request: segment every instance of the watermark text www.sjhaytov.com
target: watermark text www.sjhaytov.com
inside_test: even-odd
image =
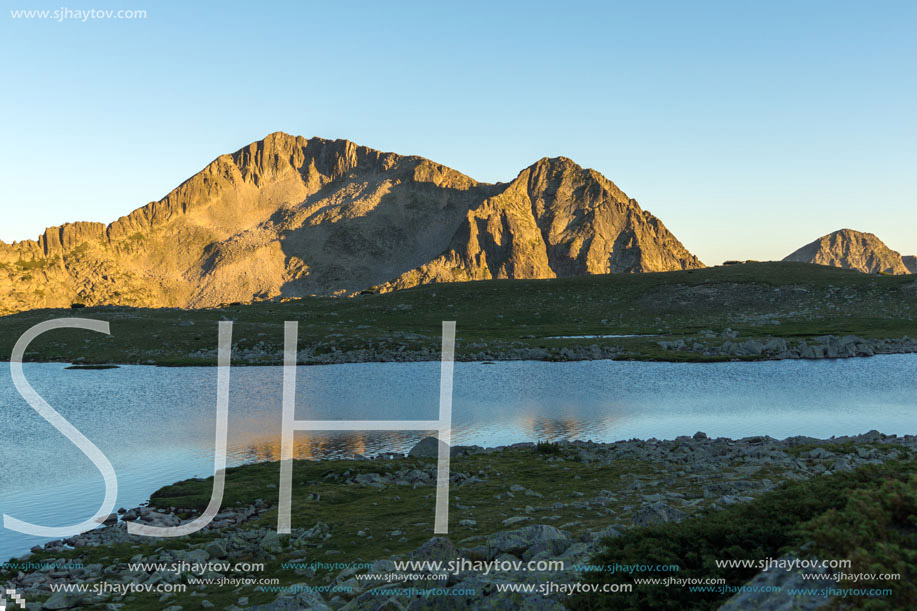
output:
[[[55,9],[11,9],[10,14],[13,19],[34,19],[60,22],[69,21],[77,21],[85,23],[90,20],[138,20],[147,18],[147,11],[143,9],[134,10],[130,9],[71,9],[67,7],[62,7]]]

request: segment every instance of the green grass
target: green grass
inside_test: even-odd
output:
[[[282,303],[264,302],[200,310],[96,307],[78,311],[78,316],[111,321],[111,338],[83,331],[60,330],[36,339],[27,355],[30,359],[68,361],[82,357],[88,362],[151,363],[170,365],[214,365],[218,321],[233,319],[236,354],[261,344],[268,355],[239,361],[255,364],[278,364],[282,361],[283,321],[299,321],[300,348],[309,348],[318,356],[359,350],[416,352],[427,349],[429,358],[438,358],[442,320],[457,320],[457,358],[490,351],[499,357],[501,350],[524,347],[547,349],[549,359],[564,360],[563,349],[573,346],[615,347],[620,358],[656,360],[724,360],[690,352],[664,351],[656,341],[684,337],[689,344],[705,329],[719,333],[728,326],[745,338],[781,337],[794,340],[829,334],[881,338],[917,337],[917,280],[912,276],[887,277],[799,263],[749,263],[742,265],[676,272],[578,277],[546,280],[500,280],[423,286],[394,293],[361,295],[353,298],[305,298]],[[72,310],[36,310],[0,318],[0,356],[7,355],[21,332],[43,320],[75,315]],[[607,339],[547,339],[559,335],[605,335],[610,334],[646,334],[667,336]],[[193,322],[195,326],[180,326],[180,320]]]
[[[53,257],[51,258],[46,258],[31,260],[18,260],[15,265],[20,271],[38,271],[50,267],[59,262],[59,257]]]
[[[824,559],[853,558],[853,572],[901,572],[906,579],[914,580],[917,463],[912,459],[786,484],[752,502],[713,512],[701,489],[712,482],[671,479],[671,469],[661,462],[622,460],[603,463],[577,460],[581,450],[561,445],[545,445],[453,458],[452,472],[475,476],[484,481],[466,485],[453,483],[450,496],[450,539],[460,548],[474,548],[484,536],[509,528],[502,523],[508,516],[532,515],[531,523],[554,524],[574,536],[613,525],[625,534],[610,541],[593,562],[605,564],[679,564],[678,578],[723,576],[730,585],[742,585],[756,573],[756,569],[717,569],[714,559],[765,559],[814,541],[811,554]],[[284,549],[273,558],[261,553],[231,559],[266,563],[265,571],[255,576],[277,578],[283,586],[301,583],[324,586],[337,573],[323,570],[305,576],[281,565],[289,561],[364,562],[407,554],[432,536],[435,486],[388,486],[383,489],[343,483],[358,474],[394,472],[406,468],[431,468],[436,461],[406,458],[388,461],[294,461],[291,513],[293,528],[311,528],[318,520],[328,524],[332,537],[298,549],[283,538]],[[138,539],[136,543],[61,551],[40,551],[29,560],[78,560],[85,564],[122,565],[138,555],[147,563],[164,550],[177,550],[233,534],[237,526],[219,531],[205,531],[177,539]],[[243,530],[254,528],[276,529],[279,474],[279,462],[239,466],[227,470],[223,508],[247,507],[261,498],[269,508],[263,515],[241,526]],[[575,599],[576,609],[667,609],[716,608],[726,597],[691,593],[687,589],[643,586],[624,596]],[[681,507],[691,516],[681,523],[626,530],[633,508],[640,506],[640,496],[663,491],[680,493],[704,503]],[[151,506],[163,509],[175,508],[187,518],[197,514],[209,503],[213,480],[186,480],[160,489],[151,498]],[[247,586],[240,595],[229,588],[210,587],[205,598],[222,609],[244,594],[252,604],[268,603],[276,596]],[[128,608],[142,610],[163,608],[158,598],[139,596]],[[202,599],[190,597],[190,590],[168,602],[196,609]],[[595,498],[607,490],[613,495],[606,504],[585,509],[579,501]],[[895,584],[895,602],[912,602],[914,593],[899,582]],[[588,581],[612,580],[625,583],[628,578],[587,573]],[[780,481],[782,474],[763,470],[751,477]],[[506,494],[515,483],[535,493]],[[636,476],[643,484],[637,491],[631,485]],[[475,520],[475,526],[460,526],[465,519]],[[535,507],[534,514],[525,512],[527,504]],[[12,577],[0,570],[0,580]]]
[[[291,513],[294,527],[309,528],[320,520],[330,524],[332,531],[349,533],[351,537],[341,537],[336,546],[346,559],[370,560],[412,550],[432,536],[435,486],[390,486],[378,493],[372,488],[356,485],[342,486],[341,482],[360,473],[380,473],[433,465],[433,461],[410,458],[390,461],[295,461],[293,471],[294,496]],[[649,463],[622,460],[608,466],[587,465],[572,461],[548,464],[547,456],[528,449],[506,450],[497,456],[486,454],[452,459],[452,471],[487,478],[486,482],[452,488],[451,501],[473,509],[452,509],[450,536],[456,541],[468,536],[504,530],[502,521],[512,509],[494,499],[496,495],[507,492],[510,484],[518,484],[542,494],[543,498],[521,496],[510,503],[521,513],[526,504],[544,505],[553,502],[570,502],[570,490],[595,496],[626,474],[649,474],[654,471]],[[227,470],[225,506],[246,505],[258,497],[273,505],[277,502],[280,463],[261,463]],[[162,489],[152,496],[151,505],[158,507],[176,507],[203,510],[209,501],[213,478],[203,481],[188,480]],[[575,509],[557,510],[559,524],[566,520],[580,520],[581,527],[601,527],[607,524],[607,516],[582,516]],[[408,542],[389,541],[382,535],[391,530],[403,530]],[[272,510],[265,514],[265,524],[276,527],[277,511]],[[367,530],[376,536],[371,542],[356,536],[359,530]],[[478,522],[474,528],[457,526],[464,517]],[[320,502],[311,501],[308,494],[319,494]]]
[[[849,598],[846,603],[855,608],[914,608],[917,603],[917,590],[914,586],[917,550],[917,462],[912,460],[865,467],[852,472],[787,483],[746,505],[736,505],[720,511],[690,518],[684,521],[628,531],[620,537],[608,540],[602,552],[593,560],[593,564],[679,564],[678,578],[724,578],[729,586],[741,586],[757,574],[758,568],[717,568],[715,560],[776,558],[784,553],[798,550],[803,544],[814,543],[807,554],[820,559],[852,559],[853,565],[844,573],[902,573],[901,582],[844,583],[841,587],[894,588],[893,598]],[[573,608],[581,610],[612,609],[717,609],[728,597],[715,593],[690,592],[688,588],[636,585],[632,593],[577,597]],[[586,580],[593,583],[631,583],[631,577],[615,574],[589,573]]]
[[[559,444],[551,442],[543,441],[538,441],[536,445],[536,451],[541,454],[556,455],[561,454],[561,449]]]
[[[435,485],[416,487],[391,485],[382,490],[360,485],[342,485],[345,479],[361,473],[375,473],[435,465],[435,461],[409,458],[387,461],[320,461],[296,460],[293,466],[292,528],[309,528],[320,520],[329,525],[333,538],[301,550],[286,546],[276,558],[254,557],[243,560],[267,562],[266,570],[256,577],[277,577],[283,585],[307,583],[318,586],[337,573],[324,571],[305,577],[281,566],[283,562],[305,558],[311,561],[370,562],[396,554],[407,554],[433,536]],[[508,529],[501,522],[509,515],[523,514],[524,505],[550,505],[556,502],[569,503],[574,490],[588,497],[631,480],[621,477],[626,474],[648,475],[654,471],[651,463],[620,461],[606,467],[571,461],[547,462],[550,457],[529,448],[455,458],[452,462],[452,473],[474,474],[486,481],[465,486],[453,483],[450,496],[450,537],[459,547],[464,539]],[[279,474],[279,462],[240,466],[227,470],[223,509],[249,505],[261,498],[272,508],[259,518],[242,527],[276,529]],[[107,566],[141,555],[145,560],[164,550],[185,549],[188,544],[205,542],[227,533],[206,531],[178,539],[146,539],[138,544],[38,553],[29,558],[35,563],[50,558],[82,561],[84,565],[100,562]],[[204,480],[187,480],[161,489],[152,496],[150,505],[160,508],[174,507],[189,511],[186,516],[203,510],[209,501],[213,482],[211,478]],[[546,512],[558,516],[548,522],[559,526],[571,522],[570,530],[606,527],[609,517],[569,507]],[[206,597],[220,609],[231,604],[240,596],[227,588],[212,587]],[[510,484],[520,484],[544,496],[538,499],[517,493],[517,498],[498,501],[495,497],[508,491]],[[163,608],[157,598],[138,595],[128,608],[143,611]],[[276,595],[247,587],[241,595],[248,596],[252,605],[272,602]],[[190,590],[167,604],[184,604],[185,608],[198,608],[201,598],[190,598]],[[468,518],[478,522],[474,527],[460,526],[458,521]],[[401,531],[403,535],[389,536],[393,530]],[[9,577],[0,569],[0,580]],[[357,536],[360,530],[370,536]]]

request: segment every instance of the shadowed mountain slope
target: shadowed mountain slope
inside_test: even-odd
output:
[[[345,295],[376,287],[384,291],[425,283],[484,278],[538,278],[602,273],[664,271],[704,267],[660,222],[596,171],[585,170],[566,158],[542,159],[509,183],[484,184],[425,158],[381,152],[343,140],[307,139],[277,132],[230,155],[222,155],[163,198],[109,224],[78,222],[47,229],[37,240],[0,245],[0,313],[81,303],[143,306],[208,307],[230,302],[313,295]]]
[[[903,256],[902,259],[906,267],[911,274],[917,274],[917,256],[912,255],[910,256]]]

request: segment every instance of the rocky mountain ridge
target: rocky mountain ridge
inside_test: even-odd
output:
[[[230,155],[222,155],[164,197],[142,207],[108,225],[81,221],[47,229],[38,239],[0,245],[0,314],[45,307],[63,307],[72,303],[167,307],[209,307],[225,303],[311,295],[350,295],[365,290],[389,291],[425,283],[495,278],[544,278],[585,274],[653,272],[704,267],[662,224],[598,172],[585,170],[566,158],[543,158],[508,183],[484,184],[449,168],[420,157],[381,152],[343,140],[307,139],[277,132]]]
[[[909,272],[913,274],[917,274],[917,256],[912,255],[910,256],[903,256],[902,259],[905,265]]]
[[[902,257],[900,253],[889,248],[874,234],[861,232],[849,229],[841,229],[816,240],[791,253],[782,261],[796,261],[856,270],[866,273],[904,274],[917,273],[917,257]]]

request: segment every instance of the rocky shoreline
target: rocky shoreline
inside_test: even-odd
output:
[[[671,339],[656,339],[663,336],[636,336],[658,348],[658,354],[649,355],[643,350],[635,350],[624,344],[597,343],[547,347],[532,347],[518,341],[506,344],[474,343],[463,348],[460,343],[454,360],[461,362],[524,361],[572,362],[578,361],[605,360],[684,362],[705,362],[747,360],[813,360],[870,357],[880,355],[917,353],[917,340],[905,336],[901,338],[865,338],[854,335],[839,336],[827,335],[804,339],[788,339],[781,337],[740,338],[737,332],[727,328],[722,332],[704,331],[699,334]],[[319,365],[388,362],[419,362],[440,361],[440,350],[431,347],[413,348],[401,343],[398,347],[368,348],[345,350],[309,347],[299,350],[297,361],[299,365]],[[234,364],[250,366],[274,366],[282,364],[277,350],[266,345],[245,349],[234,348],[232,359]],[[184,355],[189,363],[179,364],[157,358],[146,358],[136,362],[119,364],[179,366],[199,366],[216,364],[217,349],[204,349]],[[73,359],[82,367],[113,365],[84,358]]]
[[[779,337],[767,339],[737,339],[738,333],[727,328],[719,335],[719,339],[726,339],[721,344],[708,341],[718,336],[712,332],[706,332],[696,341],[679,339],[672,341],[662,341],[658,344],[665,350],[692,352],[706,356],[735,357],[765,357],[776,360],[791,359],[811,359],[867,357],[883,354],[917,353],[917,341],[906,336],[902,338],[868,339],[852,335],[841,336],[827,335],[813,338],[788,341]]]
[[[690,516],[748,502],[786,480],[800,480],[900,458],[917,449],[917,436],[895,437],[872,431],[863,435],[827,439],[751,437],[743,439],[709,438],[702,433],[670,440],[633,440],[610,443],[564,441],[544,447],[529,443],[493,448],[453,447],[453,523],[475,533],[474,507],[462,505],[475,487],[498,486],[492,502],[501,507],[501,528],[468,536],[431,537],[410,552],[372,559],[371,566],[317,576],[315,570],[297,569],[293,572],[303,583],[266,604],[249,604],[244,587],[226,611],[311,608],[357,610],[438,608],[426,606],[434,599],[379,596],[379,588],[435,586],[456,593],[448,598],[454,608],[503,608],[516,604],[528,609],[564,609],[564,596],[496,592],[497,584],[537,584],[546,580],[574,583],[583,577],[575,567],[589,563],[602,539],[638,527],[681,520]],[[246,506],[225,508],[195,541],[176,549],[161,549],[132,562],[154,563],[234,561],[258,559],[270,563],[284,560],[294,563],[330,557],[337,539],[348,536],[321,519],[308,528],[294,528],[290,537],[281,537],[261,519],[273,506],[259,497]],[[21,571],[5,584],[44,602],[29,602],[29,609],[101,608],[111,610],[130,609],[132,596],[50,593],[51,584],[108,582],[135,583],[186,582],[187,575],[166,571],[130,569],[126,558],[109,564],[85,563],[80,569]],[[173,507],[162,510],[144,506],[120,512],[96,530],[39,547],[15,561],[65,564],[84,550],[115,549],[150,542],[126,533],[126,522],[135,520],[150,525],[173,526],[194,518],[195,511]],[[360,457],[332,462],[360,467],[330,477],[334,485],[365,494],[435,487],[435,462],[402,466],[400,456],[389,454],[371,459]],[[557,498],[514,482],[512,473],[464,472],[463,460],[482,458],[492,461],[519,454],[544,462],[546,469],[580,469]],[[473,571],[459,571],[439,581],[428,575],[405,575],[393,564],[402,559],[446,561],[457,558],[491,562],[562,560],[565,568],[548,572],[511,570],[486,575]],[[652,467],[640,473],[623,473],[599,491],[581,492],[582,473],[629,461]],[[198,584],[182,601],[165,594],[159,601],[170,611],[211,606],[208,587]],[[430,437],[412,450],[412,459],[435,456],[436,442]],[[400,532],[356,532],[356,537],[384,537],[396,542]],[[336,593],[316,593],[317,584]],[[229,575],[213,573],[204,577],[221,578]]]

